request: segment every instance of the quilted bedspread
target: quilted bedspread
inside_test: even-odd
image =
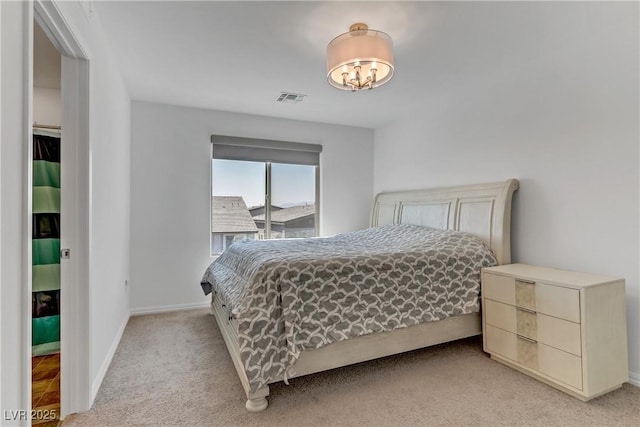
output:
[[[303,350],[314,349],[345,339],[443,319],[449,316],[479,311],[480,268],[497,264],[495,257],[482,241],[469,234],[412,225],[389,225],[323,238],[236,242],[207,268],[201,283],[206,294],[213,291],[237,321],[240,355],[253,392],[285,375]]]

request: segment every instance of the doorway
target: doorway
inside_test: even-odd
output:
[[[60,386],[61,381],[60,362],[61,277],[60,268],[60,240],[61,148],[62,105],[61,100],[61,56],[38,23],[33,21],[33,142],[32,171],[32,332],[32,369],[31,384],[32,424],[55,424],[60,418],[61,411]]]
[[[34,409],[41,403],[53,405],[46,400],[58,398],[59,409],[56,414],[61,420],[68,414],[90,410],[92,387],[89,370],[89,294],[87,286],[89,282],[89,205],[90,197],[89,106],[89,65],[88,56],[55,3],[44,0],[35,0],[32,4],[29,32],[33,32],[32,66],[33,78],[29,99],[29,120],[36,125],[29,134],[38,136],[44,133],[53,138],[59,136],[59,189],[58,242],[48,241],[58,252],[46,260],[36,259],[35,250],[31,252],[31,264],[45,265],[49,279],[44,281],[52,288],[59,279],[58,289],[45,289],[48,294],[34,305],[34,293],[41,290],[40,272],[29,271],[28,291],[25,295],[26,311],[30,327],[24,355],[30,358],[36,345],[43,344],[48,353],[39,361],[31,361],[33,371],[40,365],[44,371],[60,370],[51,383],[35,385],[35,374],[29,373],[27,393]],[[37,76],[40,69],[36,61],[38,50],[36,32],[42,30],[46,42],[53,46],[49,59],[56,58],[59,74],[55,78],[49,71],[45,76]],[[32,315],[53,314],[56,303],[58,310],[58,369],[55,360],[55,329],[49,329],[45,336],[41,336],[34,326]],[[37,228],[46,225],[44,238],[55,239],[55,216],[50,216],[49,222],[31,221],[29,229],[29,245],[33,244],[35,234],[43,232]],[[28,191],[31,196],[30,213],[34,220],[39,212],[35,207],[36,195],[33,189],[40,179],[32,172]],[[28,159],[35,173],[36,146],[32,143]],[[32,424],[37,425],[39,421],[54,423],[58,421],[37,420],[34,416]],[[58,87],[51,81],[43,84],[41,79],[58,80]],[[51,416],[55,406],[40,414]],[[50,372],[44,376],[50,377],[54,372]],[[44,393],[38,398],[37,392]]]

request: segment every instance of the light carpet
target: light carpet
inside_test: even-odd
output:
[[[205,309],[131,317],[92,409],[88,412],[67,417],[62,426],[128,426],[132,425],[177,426],[437,426],[460,425],[489,426],[640,426],[640,389],[627,383],[620,389],[586,403],[580,401],[490,359],[483,351],[480,337],[458,341],[290,380],[290,387],[280,383],[272,385],[268,408],[260,413],[248,413],[244,406],[246,398],[213,316]]]

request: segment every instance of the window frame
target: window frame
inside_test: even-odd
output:
[[[271,182],[272,174],[271,167],[272,163],[282,164],[306,165],[315,167],[315,175],[314,228],[314,237],[319,237],[321,225],[320,210],[320,191],[321,165],[320,154],[322,150],[322,145],[291,142],[266,140],[215,135],[211,135],[210,160],[209,198],[213,197],[213,164],[216,159],[259,162],[264,164],[265,176],[264,201],[265,212],[264,240],[276,240],[271,238],[271,199],[272,193]],[[234,146],[246,149],[258,148],[259,155],[265,156],[265,152],[272,148],[271,154],[267,153],[268,157],[277,160],[254,160],[254,157],[244,159],[242,155],[232,156],[215,157],[214,149],[217,141],[222,141],[222,145],[228,150],[227,142],[231,147],[232,154]],[[212,203],[209,202],[209,243],[211,256],[218,256],[227,249],[223,236],[223,252],[213,252],[213,229]],[[286,161],[277,161],[278,153],[285,153]],[[301,155],[304,161],[299,163],[294,161],[297,155]],[[305,163],[309,159],[313,159],[310,154],[316,156],[313,163]]]

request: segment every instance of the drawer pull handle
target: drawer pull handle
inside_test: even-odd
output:
[[[522,279],[516,279],[517,282],[528,284],[535,284],[535,281],[528,280]]]
[[[524,312],[532,314],[535,314],[538,313],[534,310],[529,309],[521,307],[516,307],[516,309]]]
[[[537,344],[537,341],[527,337],[523,336],[519,334],[517,334],[517,337],[528,342],[532,343]]]

